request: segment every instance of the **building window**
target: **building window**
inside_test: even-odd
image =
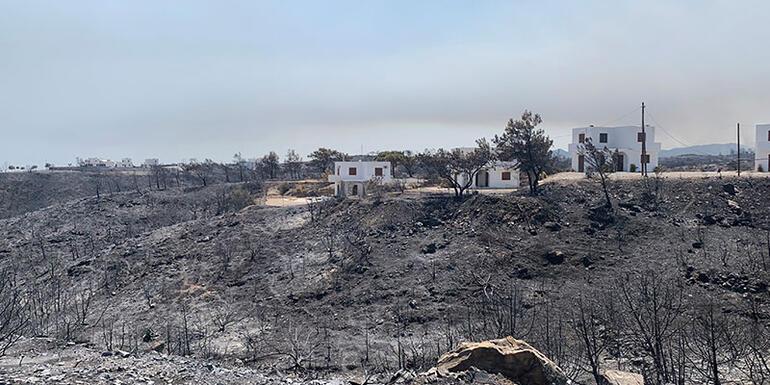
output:
[[[646,133],[639,132],[637,136],[637,140],[639,143],[644,142]]]
[[[608,134],[606,133],[600,133],[599,142],[602,143],[607,143],[608,141]]]
[[[584,143],[585,141],[585,133],[580,133],[579,136],[579,143]]]
[[[349,170],[348,175],[353,176],[357,175],[357,168],[355,167],[350,167]]]
[[[650,163],[650,156],[649,154],[645,154],[641,156],[641,163],[645,164]]]
[[[502,172],[501,179],[504,181],[510,181],[511,179],[511,172],[507,171],[503,171],[505,172]]]
[[[379,167],[376,167],[375,170],[375,176],[380,177],[384,176],[383,175],[383,168]]]
[[[768,141],[770,141],[770,130],[768,130]]]

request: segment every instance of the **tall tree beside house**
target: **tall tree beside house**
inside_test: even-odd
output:
[[[386,161],[391,162],[392,176],[396,177],[397,168],[401,167],[409,177],[413,177],[415,168],[417,161],[416,156],[411,151],[405,150],[407,151],[383,151],[378,153],[375,160],[382,161]]]
[[[470,152],[460,149],[456,149],[449,151],[442,149],[434,151],[427,150],[423,153],[418,155],[420,163],[429,175],[436,176],[444,181],[454,189],[455,197],[459,199],[463,197],[465,193],[472,185],[478,172],[487,167],[496,158],[489,143],[484,139],[477,140],[477,147]]]
[[[260,161],[260,165],[263,172],[263,177],[270,179],[275,179],[277,176],[280,169],[279,156],[273,151],[263,157]]]
[[[540,115],[525,110],[520,119],[516,120],[510,119],[502,135],[493,139],[499,159],[505,161],[518,161],[519,169],[527,174],[530,193],[534,195],[538,193],[539,182],[543,174],[550,171],[553,161],[553,155],[551,149],[553,142],[542,129],[536,128],[542,121]]]
[[[336,150],[324,148],[320,148],[309,155],[310,161],[310,165],[316,169],[321,174],[329,171],[333,171],[334,161],[341,161],[348,157],[348,155],[342,152]]]
[[[300,173],[302,165],[302,158],[297,154],[295,150],[289,149],[287,153],[286,157],[284,161],[284,168],[289,175],[290,178],[297,179],[300,177]]]
[[[417,156],[411,151],[407,150],[403,152],[404,156],[401,162],[401,165],[408,177],[413,178],[417,168],[418,162]]]

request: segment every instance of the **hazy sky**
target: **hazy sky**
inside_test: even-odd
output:
[[[500,133],[507,119],[529,109],[539,112],[558,147],[566,147],[568,129],[589,124],[635,124],[640,120],[635,108],[644,100],[655,123],[687,144],[734,142],[735,121],[746,125],[744,141],[753,144],[753,123],[770,121],[770,7],[769,1],[445,1],[340,1],[50,0],[0,1],[0,160],[14,163],[73,162],[76,156],[159,158],[168,162],[190,157],[226,160],[238,151],[251,158],[275,149],[281,156],[291,147],[304,154],[322,145],[350,152],[466,146],[479,137]],[[664,148],[681,146],[659,130]]]

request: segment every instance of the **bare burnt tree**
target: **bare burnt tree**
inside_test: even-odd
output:
[[[219,301],[213,308],[212,320],[217,329],[218,332],[222,333],[226,332],[227,328],[231,325],[238,322],[242,318],[235,303],[233,301],[231,297],[227,297]]]
[[[0,272],[0,357],[4,356],[7,350],[17,342],[21,338],[29,323],[28,308],[28,303],[19,285],[16,281],[16,271],[5,269]]]
[[[579,152],[583,155],[588,166],[587,168],[587,172],[593,172],[599,175],[601,184],[605,197],[607,207],[612,207],[612,203],[609,191],[609,174],[613,172],[615,162],[613,162],[614,156],[613,152],[606,147],[602,148],[596,147],[590,138],[586,138],[584,144],[579,148]]]
[[[589,289],[582,289],[585,290],[572,300],[573,308],[570,315],[570,322],[579,343],[582,347],[582,351],[587,362],[590,368],[590,372],[597,384],[604,384],[604,379],[602,372],[602,359],[609,346],[610,340],[606,338],[606,333],[608,322],[603,311],[603,307],[598,303],[599,297],[594,293],[584,293]]]
[[[700,376],[704,382],[716,385],[721,385],[724,381],[719,369],[727,365],[734,366],[741,354],[739,350],[729,348],[734,344],[739,344],[739,325],[734,312],[723,308],[724,302],[714,297],[714,293],[709,293],[704,290],[699,290],[692,296],[696,299],[690,310],[691,316],[686,340],[691,366]]]
[[[615,283],[619,291],[624,310],[627,315],[624,325],[634,343],[641,347],[651,360],[653,364],[653,378],[649,379],[655,384],[665,384],[681,377],[677,367],[671,359],[675,354],[676,337],[681,331],[682,324],[681,317],[685,308],[684,291],[679,278],[672,273],[664,273],[654,270],[644,270],[627,274],[624,278],[618,279]]]
[[[188,173],[201,181],[202,186],[207,186],[210,177],[214,169],[214,162],[207,158],[203,163],[193,162],[186,164],[182,165],[184,171]]]

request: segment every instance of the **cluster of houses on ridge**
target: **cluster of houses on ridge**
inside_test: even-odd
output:
[[[77,167],[104,168],[135,168],[140,167],[147,168],[159,165],[159,160],[156,158],[151,158],[147,159],[139,166],[134,165],[131,158],[124,158],[119,161],[113,161],[109,159],[104,159],[93,157],[83,159],[81,158],[76,158]]]
[[[591,126],[572,129],[572,138],[569,149],[572,171],[585,172],[589,169],[581,147],[589,139],[599,148],[607,148],[618,154],[615,158],[615,172],[632,172],[641,171],[643,161],[649,170],[653,170],[658,166],[661,143],[655,141],[655,126],[646,125],[644,132],[637,126],[600,127],[591,125]],[[362,196],[366,194],[367,185],[371,180],[380,183],[390,183],[394,181],[390,162],[382,161],[349,161],[347,162],[335,162],[334,173],[328,177],[329,182],[335,182],[335,192],[337,196]],[[520,177],[517,164],[513,162],[496,162],[475,175],[469,189],[510,189],[519,187]],[[755,171],[770,171],[770,124],[756,124]],[[467,181],[468,175],[456,175],[458,182],[464,185]],[[642,151],[642,143],[646,147],[643,155]]]

